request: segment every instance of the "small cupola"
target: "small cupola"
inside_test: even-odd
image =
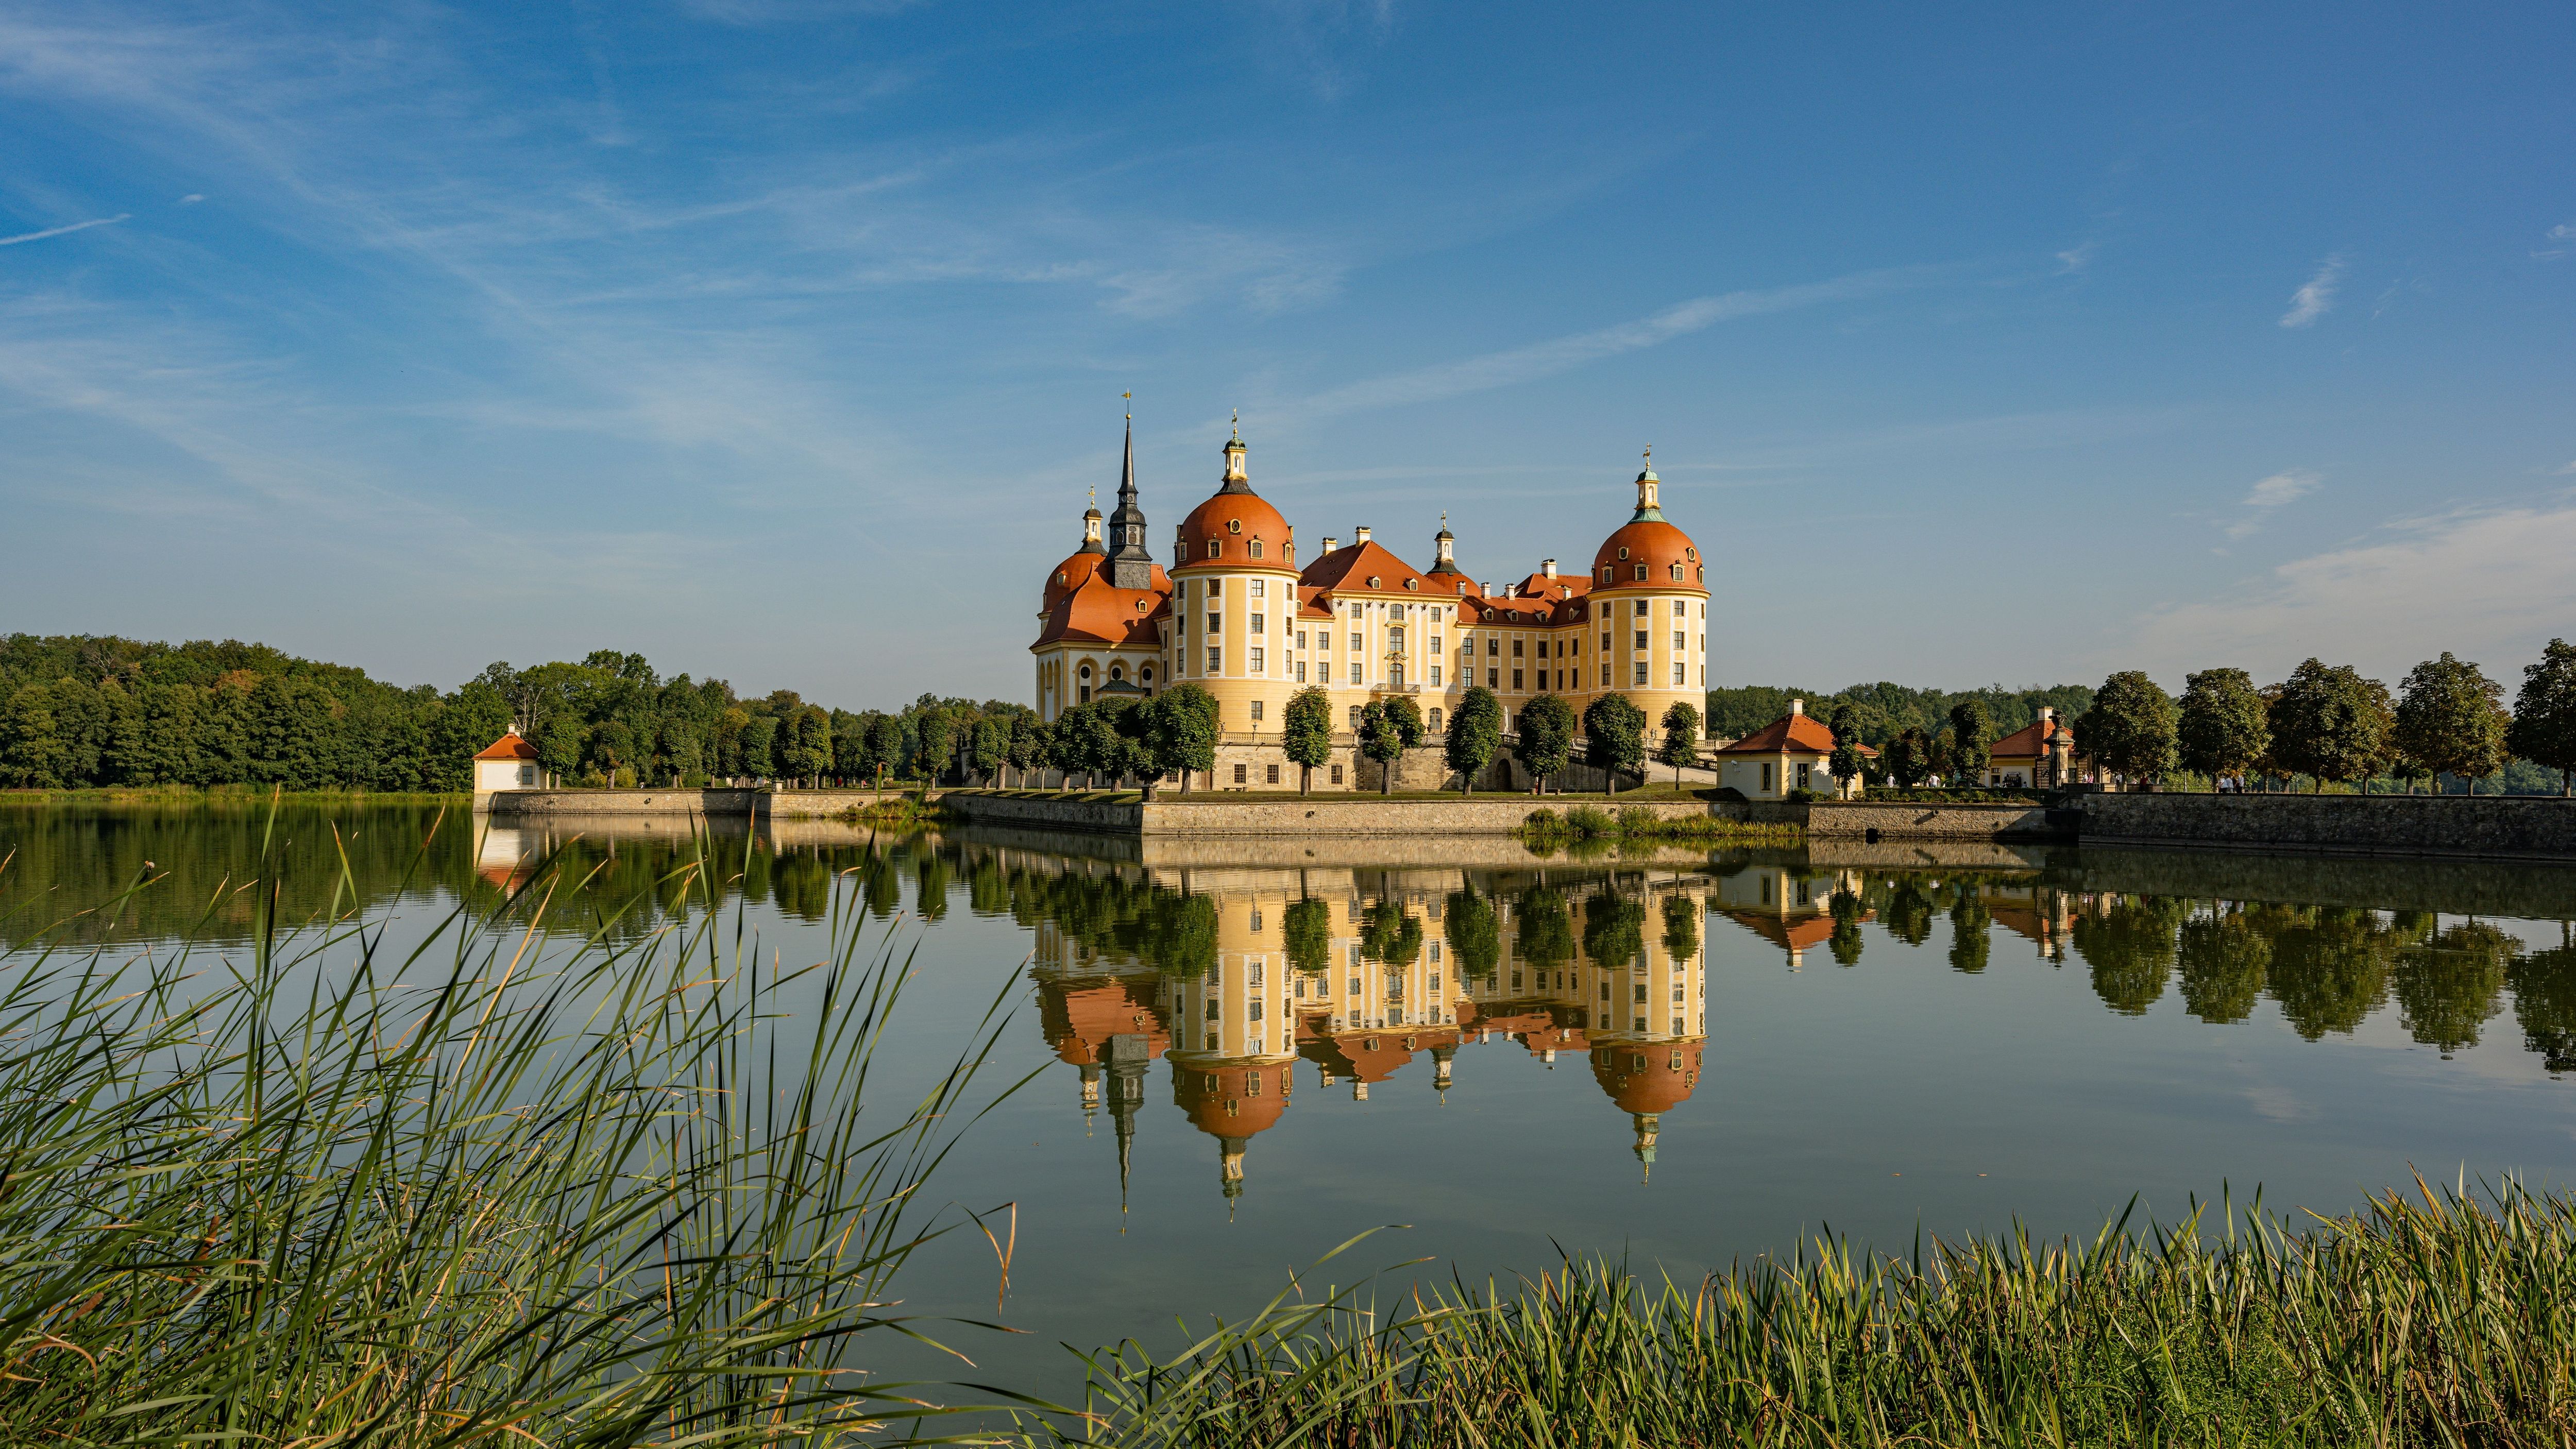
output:
[[[1644,451],[1645,466],[1636,479],[1638,498],[1637,506],[1631,521],[1662,521],[1659,504],[1659,480],[1651,465],[1651,446]]]
[[[1085,554],[1106,554],[1106,548],[1103,533],[1103,515],[1097,507],[1095,498],[1087,507],[1083,517],[1084,529],[1082,546],[1078,551]]]
[[[1246,465],[1246,447],[1239,435],[1239,412],[1234,417],[1231,437],[1224,447],[1224,472],[1219,491],[1225,493],[1251,493]]]
[[[1442,515],[1442,525],[1435,537],[1435,562],[1430,572],[1434,575],[1453,575],[1459,573],[1454,560],[1454,536],[1447,526],[1445,510]]]

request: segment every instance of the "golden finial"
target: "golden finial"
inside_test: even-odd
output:
[[[1646,465],[1649,470],[1651,469],[1651,458],[1652,450],[1650,444],[1644,450],[1643,454]]]
[[[1122,400],[1127,401],[1126,415],[1128,420],[1132,421],[1132,390],[1128,391],[1122,391]]]
[[[1230,426],[1233,441],[1239,442],[1239,408],[1231,411]]]

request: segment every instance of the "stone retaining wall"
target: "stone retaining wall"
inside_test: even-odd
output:
[[[1785,808],[1799,811],[1810,838],[1850,837],[1892,839],[2041,839],[2071,835],[2071,831],[2051,823],[2049,810],[2035,804],[1922,803],[1853,801],[1782,807],[1764,801],[1747,809]]]
[[[2085,842],[2130,844],[2576,862],[2576,803],[2555,797],[2377,796],[2342,795],[2105,793],[2080,796],[2081,834]]]

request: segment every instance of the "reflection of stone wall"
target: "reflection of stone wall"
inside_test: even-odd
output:
[[[755,797],[764,792],[734,788],[681,789],[628,789],[518,790],[497,792],[476,798],[476,812],[497,816],[612,815],[716,815],[747,816],[753,812]]]
[[[1864,839],[1874,830],[1881,838],[1950,839],[2042,838],[2065,833],[2050,826],[2047,809],[2036,805],[2004,804],[1947,804],[1855,801],[1784,807],[1801,812],[1810,837],[1858,837]]]
[[[2385,796],[2265,794],[2121,794],[2081,796],[2082,833],[2086,840],[2219,847],[2576,861],[2576,803],[2545,797]]]
[[[2554,864],[2514,865],[2442,859],[2366,859],[2317,853],[2264,856],[2241,851],[2202,852],[2089,843],[2076,853],[2051,862],[2051,878],[2080,891],[2355,907],[2533,919],[2576,919],[2576,872]]]

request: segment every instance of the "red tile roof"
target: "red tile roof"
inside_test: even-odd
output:
[[[2054,747],[2046,743],[2064,736],[2072,747],[2073,729],[2061,720],[2051,719],[2035,722],[1997,740],[1989,751],[1992,756],[2012,758],[2040,758]]]
[[[536,749],[514,731],[509,731],[475,756],[476,760],[522,760],[533,761],[539,758]]]
[[[1058,600],[1045,613],[1045,623],[1033,649],[1067,639],[1134,647],[1160,647],[1159,621],[1168,610],[1168,594],[1155,590],[1124,590],[1113,587],[1104,576],[1096,573]]]
[[[1831,754],[1837,745],[1830,729],[1814,716],[1794,712],[1713,752],[1719,754],[1738,754],[1751,755],[1793,753]]]
[[[1455,597],[1453,590],[1442,587],[1442,582],[1422,574],[1373,540],[1344,546],[1314,561],[1300,575],[1300,583],[1340,593],[1371,591],[1398,595],[1413,594]],[[1407,589],[1408,580],[1416,587]]]

